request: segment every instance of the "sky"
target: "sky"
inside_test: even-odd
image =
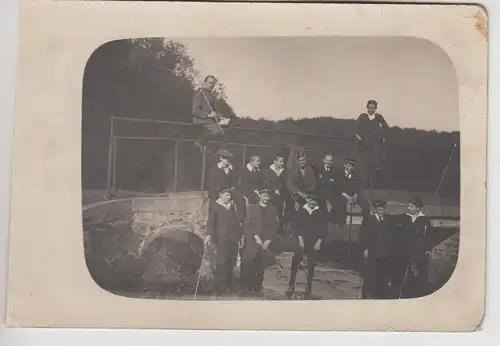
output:
[[[202,75],[213,74],[224,84],[228,102],[233,108],[238,117],[263,118],[270,120],[280,120],[290,117],[295,119],[328,116],[336,118],[354,119],[365,110],[366,100],[375,99],[379,104],[378,112],[384,115],[390,126],[411,127],[428,130],[451,131],[459,130],[458,82],[453,64],[447,55],[440,47],[429,41],[413,38],[313,37],[302,38],[286,37],[268,38],[221,38],[180,40],[187,45],[187,53],[194,59],[195,67]]]

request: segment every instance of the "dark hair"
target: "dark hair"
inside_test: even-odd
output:
[[[280,158],[281,158],[285,159],[285,155],[282,153],[277,153],[279,154],[275,154],[273,158],[273,161],[275,161],[279,159]]]
[[[384,209],[387,205],[387,202],[383,200],[374,200],[372,204],[374,208],[383,207]]]
[[[211,75],[207,75],[204,80],[204,82],[208,82],[206,81],[210,78],[214,79],[214,82],[216,80],[215,76]]]
[[[378,104],[377,101],[373,100],[368,100],[367,103],[367,107],[371,104],[375,106],[376,108]]]
[[[415,205],[417,208],[421,208],[423,207],[423,203],[421,199],[419,197],[415,197],[411,199],[410,199],[408,203],[411,204]]]

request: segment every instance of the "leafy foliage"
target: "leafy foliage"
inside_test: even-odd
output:
[[[184,43],[157,38],[112,41],[98,48],[90,58],[85,69],[83,85],[83,146],[82,151],[83,189],[105,189],[108,169],[108,152],[111,117],[167,120],[188,123],[192,122],[191,105],[194,92],[203,80],[195,66],[195,60],[188,55]],[[389,130],[383,181],[374,183],[376,188],[422,191],[435,191],[446,166],[454,144],[459,148],[460,137],[458,132],[452,133],[393,127]],[[263,119],[237,118],[234,123],[238,127],[339,136],[344,138],[338,139],[313,136],[281,135],[265,132],[235,130],[228,133],[227,142],[267,145],[276,148],[284,145],[295,144],[310,148],[316,161],[320,160],[323,153],[329,151],[339,156],[356,155],[355,128],[355,119],[336,119],[329,116],[303,119],[287,119],[276,122]],[[136,141],[124,140],[117,147],[117,173],[118,187],[138,191],[164,192],[170,188],[173,177],[174,142],[153,140]],[[133,122],[118,124],[114,131],[123,135],[139,135],[151,137],[196,138],[197,132],[187,127],[164,126]],[[190,143],[182,143],[179,157],[182,170],[179,175],[183,180],[179,183],[183,189],[199,189],[201,156]],[[442,195],[458,199],[460,176],[460,155],[457,149],[446,173],[446,177],[440,189]],[[218,99],[218,110],[229,116],[236,116],[225,95],[223,81],[219,81],[217,92]],[[272,153],[269,149],[253,149],[249,148],[269,159]],[[235,147],[236,152],[243,150]]]

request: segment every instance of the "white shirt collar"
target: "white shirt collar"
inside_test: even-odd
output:
[[[227,204],[223,202],[219,197],[216,201],[216,203],[220,205],[228,210],[230,209],[233,204],[233,202],[232,201]]]
[[[232,170],[233,168],[233,167],[230,163],[228,167],[223,167],[223,166],[222,162],[220,162],[218,163],[218,167],[219,169]]]
[[[313,208],[311,209],[309,205],[307,203],[302,207],[306,210],[307,210],[310,215],[314,212],[314,211],[319,209],[319,206],[317,205]]]
[[[325,171],[331,171],[332,168],[325,165],[324,164]]]
[[[380,223],[381,219],[381,216],[380,215],[375,213],[376,214],[374,214],[376,218]]]
[[[346,170],[344,170],[345,175],[350,178],[351,178],[352,174],[353,173],[350,173]]]
[[[370,120],[374,120],[376,116],[376,113],[374,113],[371,115],[368,113],[367,112],[368,117]]]
[[[411,217],[413,223],[414,222],[415,222],[418,217],[422,217],[426,215],[421,211],[418,211],[420,212],[415,215],[413,215],[409,213],[406,214]]]
[[[270,204],[264,205],[263,205],[260,201],[259,204],[261,207],[266,207]]]
[[[246,166],[246,167],[251,173],[254,170],[259,171],[260,169],[253,166],[252,164],[248,163]]]
[[[271,170],[275,172],[278,177],[284,170],[284,168],[280,168],[276,167],[276,165],[275,164],[271,164],[270,167]]]

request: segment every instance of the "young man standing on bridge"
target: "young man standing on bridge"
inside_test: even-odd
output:
[[[259,199],[259,193],[258,189],[262,186],[263,182],[262,174],[260,169],[261,161],[260,156],[251,156],[246,166],[241,170],[240,177],[240,188],[247,207],[254,204],[258,203]]]
[[[247,216],[243,224],[243,232],[245,236],[245,244],[242,251],[241,276],[241,293],[244,294],[251,292],[261,294],[265,270],[269,265],[275,263],[272,249],[279,227],[278,216],[274,208],[270,202],[272,192],[270,189],[260,188],[259,204],[250,205]]]
[[[321,203],[324,208],[331,217],[332,206],[333,204],[333,185],[335,181],[334,176],[335,173],[333,167],[333,154],[329,153],[325,153],[323,160],[323,165],[319,165],[317,169],[319,190],[321,199]]]
[[[376,100],[369,100],[366,106],[367,112],[360,114],[357,120],[357,130],[356,137],[358,141],[358,148],[360,156],[365,157],[367,165],[367,173],[370,175],[381,170],[381,164],[383,159],[385,159],[382,151],[383,145],[386,141],[385,132],[389,127],[386,121],[382,115],[376,112],[378,105]]]
[[[271,165],[262,170],[263,186],[269,187],[272,191],[271,200],[276,210],[281,226],[283,226],[284,220],[283,220],[285,208],[285,204],[289,199],[288,189],[286,189],[287,169],[285,165],[285,155],[281,153],[277,153],[274,157]]]
[[[429,238],[429,233],[431,229],[430,218],[422,212],[423,204],[421,199],[417,197],[410,200],[408,204],[408,212],[398,217],[396,236],[396,247],[397,251],[394,263],[395,267],[394,280],[396,284],[398,298],[411,298],[423,296],[427,294],[428,284],[428,262],[431,255],[432,245]]]
[[[370,211],[369,205],[366,199],[361,194],[360,180],[355,168],[356,161],[350,158],[346,158],[342,169],[336,172],[333,176],[334,181],[333,182],[333,209],[334,223],[343,227],[346,223],[348,212],[352,212],[352,208],[357,204],[361,209],[363,217],[364,216],[368,215]]]
[[[391,298],[391,283],[393,263],[394,237],[394,223],[390,215],[386,215],[385,211],[387,205],[387,201],[373,201],[374,214],[364,217],[359,232],[359,241],[365,262],[365,271],[362,295],[363,298],[386,299]]]
[[[286,184],[289,191],[290,192],[295,203],[295,210],[299,210],[304,204],[309,193],[316,193],[318,187],[318,183],[315,171],[313,167],[308,161],[307,154],[302,151],[297,160],[297,166],[291,171],[287,178]]]
[[[245,213],[245,205],[239,189],[239,176],[237,171],[233,166],[229,160],[234,156],[229,150],[222,148],[217,151],[217,155],[219,159],[219,162],[213,166],[209,172],[209,206],[211,207],[219,197],[218,190],[223,187],[231,188],[232,194],[232,198],[236,206],[238,212],[244,219]]]
[[[205,247],[212,243],[216,245],[215,293],[217,297],[227,292],[233,290],[233,270],[237,262],[239,243],[242,237],[242,230],[241,225],[243,221],[242,215],[238,212],[232,197],[232,189],[229,187],[223,187],[218,190],[219,197],[211,207],[209,213],[207,228],[207,236],[205,239]]]
[[[324,210],[318,206],[318,196],[310,193],[305,196],[306,203],[298,209],[295,221],[295,227],[297,239],[297,245],[292,258],[291,271],[289,285],[286,294],[290,298],[295,291],[295,284],[297,271],[300,264],[304,257],[307,256],[307,272],[306,299],[310,299],[312,292],[312,283],[315,267],[318,261],[319,253],[325,237],[326,237],[328,229],[328,223],[327,216]]]

